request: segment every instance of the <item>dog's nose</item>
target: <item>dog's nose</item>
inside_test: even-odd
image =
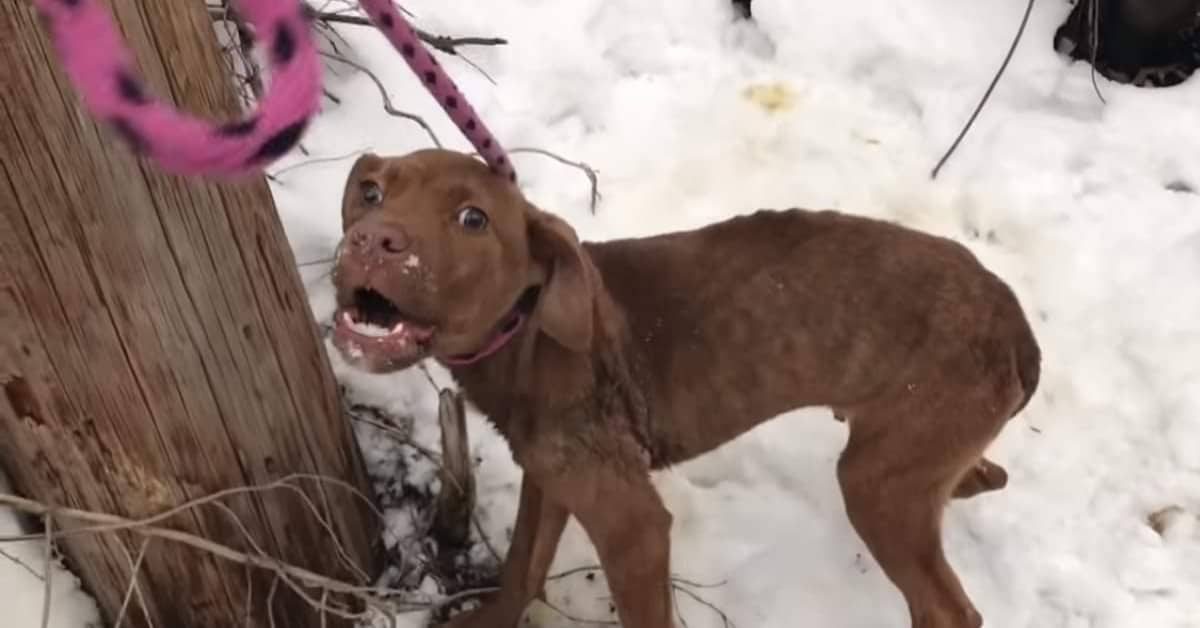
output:
[[[396,255],[407,251],[410,243],[408,235],[404,229],[399,226],[377,223],[356,225],[347,236],[350,244],[358,253],[385,256]]]

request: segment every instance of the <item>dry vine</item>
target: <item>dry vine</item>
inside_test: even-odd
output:
[[[311,481],[347,490],[367,504],[376,516],[384,516],[371,500],[344,481],[319,475],[296,473],[262,484],[221,490],[138,520],[95,511],[52,506],[16,495],[0,493],[0,505],[44,519],[44,529],[41,533],[0,537],[0,544],[42,540],[44,565],[41,573],[6,552],[2,553],[45,583],[43,610],[43,628],[48,620],[53,593],[50,573],[54,560],[54,540],[85,534],[131,534],[139,541],[135,555],[126,549],[131,574],[114,628],[120,628],[130,611],[130,605],[136,600],[149,623],[148,609],[138,581],[142,565],[153,541],[177,543],[253,569],[269,572],[274,577],[266,601],[269,624],[275,626],[273,602],[281,583],[324,617],[334,616],[356,621],[379,618],[394,626],[396,615],[414,612],[440,612],[466,600],[497,591],[494,587],[469,588],[448,595],[430,596],[411,590],[355,583],[328,577],[268,555],[223,500],[236,496],[281,491],[300,494],[299,482]],[[167,527],[163,523],[172,517],[202,507],[216,508],[229,517],[249,547],[249,551],[239,551],[225,544]],[[362,421],[410,445],[440,466],[440,454],[418,446],[397,428],[382,422],[357,417]],[[715,585],[702,585],[672,576],[672,592],[685,594],[719,614],[728,627],[729,623],[724,613],[689,589]],[[331,523],[311,501],[305,501],[337,548],[341,546]],[[549,576],[547,582],[560,580],[574,574],[589,572],[589,580],[602,568],[588,566]],[[547,606],[567,618],[587,623],[612,624],[612,620],[589,620],[573,616],[547,601]],[[475,528],[491,553],[499,560],[499,556],[476,517],[472,519]],[[246,610],[247,622],[252,614],[249,605]],[[342,550],[342,559],[350,560]],[[358,575],[366,576],[355,566]]]

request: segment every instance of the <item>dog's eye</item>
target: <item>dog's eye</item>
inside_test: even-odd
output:
[[[369,205],[379,205],[383,200],[383,192],[379,185],[370,181],[366,181],[361,184],[361,193],[363,201]]]
[[[460,210],[458,214],[458,221],[461,226],[470,231],[482,231],[488,224],[488,215],[477,207],[469,206]]]

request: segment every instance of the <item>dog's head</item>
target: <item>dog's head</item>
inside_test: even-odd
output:
[[[400,371],[429,356],[450,363],[479,353],[523,321],[571,351],[587,351],[592,341],[592,274],[575,232],[566,222],[529,204],[514,184],[492,173],[485,164],[466,154],[430,148],[390,159],[368,154],[359,158],[350,170],[342,201],[343,237],[338,247],[332,278],[336,291],[334,345],[355,367],[375,372]]]

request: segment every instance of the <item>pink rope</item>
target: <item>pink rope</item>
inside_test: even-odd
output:
[[[239,121],[218,125],[175,109],[148,93],[133,67],[132,58],[110,17],[98,0],[34,0],[68,77],[91,115],[113,127],[133,150],[159,163],[164,169],[177,174],[228,177],[256,173],[286,154],[298,143],[318,109],[321,95],[321,65],[310,33],[310,12],[298,0],[237,0],[239,10],[268,48],[271,83],[254,111]],[[433,97],[496,173],[515,181],[515,173],[503,149],[405,19],[388,0],[360,0],[371,22],[388,38]]]

